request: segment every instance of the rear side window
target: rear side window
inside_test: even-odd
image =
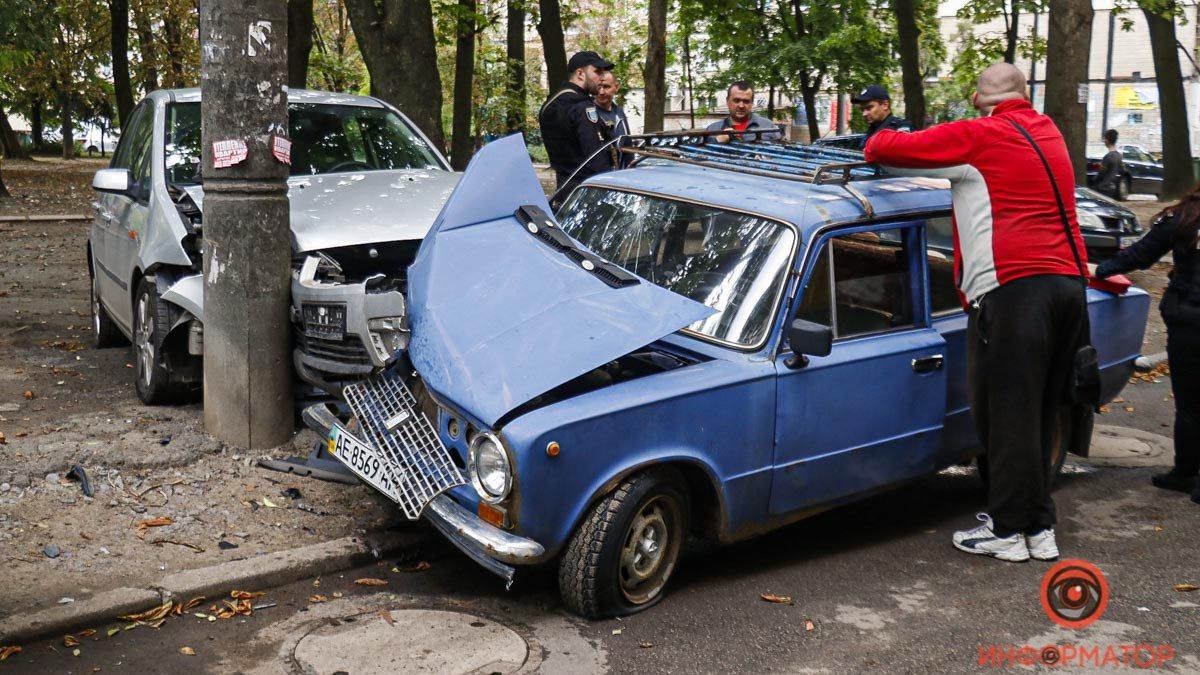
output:
[[[951,217],[946,216],[929,219],[926,224],[926,232],[927,246],[926,253],[931,299],[931,309],[934,315],[945,314],[961,311],[962,307],[954,278],[954,250]]]
[[[797,317],[833,328],[835,340],[910,328],[924,323],[920,307],[916,305],[913,280],[908,262],[910,250],[915,246],[917,229],[909,227],[844,235],[830,239],[823,245],[803,294]]]

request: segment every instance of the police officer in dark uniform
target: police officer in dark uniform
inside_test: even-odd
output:
[[[591,96],[595,94],[600,71],[611,69],[613,65],[593,51],[582,51],[573,55],[568,63],[568,79],[552,92],[540,110],[538,117],[544,143],[548,153],[551,166],[555,170],[557,193],[561,196],[568,194],[572,186],[580,180],[578,176],[567,185],[568,179],[587,158],[580,145],[581,132],[586,127],[594,127],[596,123],[588,120],[586,107],[580,104],[591,103]]]
[[[870,85],[859,94],[851,98],[851,102],[862,106],[862,113],[864,118],[868,123],[868,129],[863,141],[863,148],[873,134],[882,129],[890,129],[907,132],[912,130],[911,124],[906,120],[892,114],[890,97],[886,89],[880,85]]]
[[[1193,501],[1200,503],[1200,370],[1200,186],[1196,186],[1177,203],[1164,209],[1153,221],[1150,231],[1139,241],[1099,265],[1094,274],[1101,278],[1138,269],[1147,269],[1168,253],[1172,254],[1174,266],[1159,306],[1167,331],[1167,349],[1176,414],[1174,433],[1174,467],[1169,471],[1151,476],[1156,487],[1190,493]]]

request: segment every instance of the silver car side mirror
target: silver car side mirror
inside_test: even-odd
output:
[[[128,194],[132,183],[129,169],[115,169],[111,168],[98,170],[95,174],[92,183],[92,188],[99,192],[115,194]]]

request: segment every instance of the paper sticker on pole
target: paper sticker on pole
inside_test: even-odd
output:
[[[236,139],[213,141],[213,168],[226,168],[240,163],[246,159],[248,155],[248,147],[244,140]]]
[[[271,50],[270,36],[272,32],[272,24],[270,21],[260,20],[249,24],[248,31],[247,56],[256,57],[259,51],[268,52]]]
[[[291,150],[291,142],[288,138],[276,135],[272,135],[272,155],[280,162],[291,166],[290,148]]]

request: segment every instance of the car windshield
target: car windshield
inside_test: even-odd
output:
[[[665,198],[586,186],[575,191],[558,214],[562,229],[600,256],[660,286],[717,310],[715,314],[688,327],[691,331],[727,343],[750,347],[760,344],[769,332],[796,237],[788,226],[758,217]]]
[[[388,109],[352,105],[293,103],[289,105],[289,136],[292,143],[290,176],[397,169],[440,169],[444,168],[428,145],[396,114]],[[167,182],[178,184],[198,183],[201,152],[200,103],[176,103],[168,106],[165,151]]]

